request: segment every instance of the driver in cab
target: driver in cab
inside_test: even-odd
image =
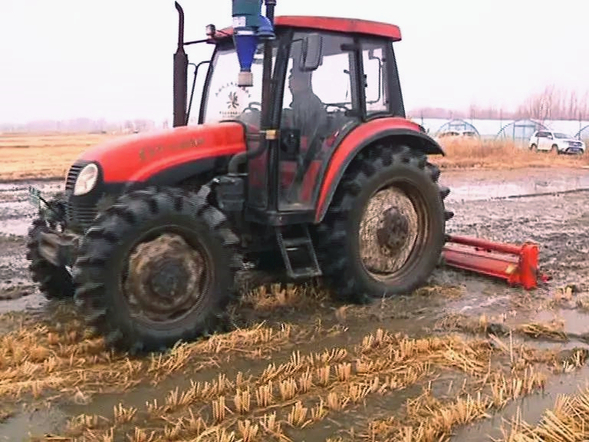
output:
[[[289,88],[293,98],[290,107],[285,123],[286,127],[300,130],[301,138],[308,141],[302,144],[308,147],[311,141],[317,141],[317,136],[321,135],[322,129],[327,125],[327,114],[321,100],[312,90],[312,73],[300,71],[299,69],[293,68],[290,73],[288,80]]]

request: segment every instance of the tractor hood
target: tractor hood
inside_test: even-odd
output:
[[[244,127],[240,123],[230,122],[179,127],[162,131],[126,136],[89,148],[77,160],[81,162],[97,162],[101,170],[103,182],[111,182],[143,181],[158,173],[186,163],[222,156],[232,155],[244,151],[246,147]]]

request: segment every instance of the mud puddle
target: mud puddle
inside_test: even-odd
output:
[[[583,169],[542,169],[533,168],[522,170],[497,170],[463,171],[450,170],[442,172],[441,182],[450,187],[451,192],[446,201],[467,201],[539,195],[580,190],[589,190],[589,170]]]
[[[14,442],[31,440],[31,434],[39,437],[59,433],[66,423],[69,416],[58,408],[45,408],[31,411],[27,411],[16,413],[5,420],[4,424],[0,423],[0,441]]]
[[[63,184],[62,180],[33,180],[29,181],[7,182],[0,182],[0,195],[4,195],[1,197],[5,199],[5,195],[23,194],[25,197],[29,186],[33,186],[44,192],[47,192],[51,194],[60,191]]]
[[[531,318],[534,323],[553,323],[562,324],[562,331],[568,335],[576,335],[589,337],[589,314],[588,314],[577,309],[569,308],[571,309],[560,309],[552,311],[544,310],[539,312]]]

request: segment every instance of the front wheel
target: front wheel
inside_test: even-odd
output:
[[[326,281],[332,286],[339,299],[354,302],[366,302],[372,299],[401,294],[408,294],[425,283],[439,262],[445,240],[445,222],[453,215],[445,210],[443,199],[450,193],[448,189],[437,184],[440,173],[438,168],[428,163],[425,156],[406,147],[381,146],[361,154],[350,166],[338,188],[329,211],[318,231],[317,239],[319,256]]]
[[[132,352],[162,350],[173,345],[180,340],[188,341],[213,331],[233,293],[235,272],[240,264],[235,248],[239,240],[229,229],[226,217],[206,200],[210,187],[203,186],[198,194],[172,189],[138,191],[125,195],[98,217],[83,239],[74,269],[75,299],[86,315],[87,322],[105,336],[107,345]]]
[[[39,216],[33,222],[28,232],[26,246],[27,250],[26,254],[26,258],[29,262],[29,270],[32,280],[37,284],[42,295],[47,299],[69,299],[73,297],[74,293],[74,289],[71,274],[65,266],[56,266],[44,259],[39,252],[40,234],[55,231],[58,227],[63,229],[63,223],[61,222],[65,216],[65,203],[59,196],[49,201],[49,208],[40,211]]]

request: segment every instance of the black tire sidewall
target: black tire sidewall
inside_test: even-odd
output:
[[[217,295],[231,289],[226,283],[232,280],[229,267],[230,256],[220,243],[213,238],[210,231],[202,221],[187,215],[180,215],[172,213],[163,213],[149,220],[143,220],[140,229],[128,229],[122,233],[120,242],[113,250],[112,258],[104,269],[105,277],[105,294],[111,298],[108,303],[113,308],[111,313],[115,316],[114,320],[124,334],[129,333],[147,336],[151,339],[170,341],[176,340],[178,335],[195,326],[199,326],[207,321],[207,312],[214,311],[219,307],[220,299]],[[131,312],[121,288],[122,271],[138,239],[163,224],[167,225],[182,231],[183,238],[190,244],[198,243],[202,250],[207,266],[212,266],[211,282],[203,296],[199,309],[191,312],[179,320],[165,326],[154,325],[152,329],[143,323],[132,319]]]
[[[386,296],[390,289],[384,282],[374,279],[366,270],[361,260],[359,246],[359,228],[362,217],[371,197],[380,189],[388,185],[399,182],[408,183],[418,189],[424,201],[430,227],[426,244],[421,252],[426,254],[416,264],[404,271],[401,283],[395,285],[395,293],[413,291],[424,277],[428,276],[436,266],[445,241],[445,217],[444,206],[439,193],[439,188],[422,169],[411,167],[406,163],[397,163],[387,168],[379,170],[371,176],[356,198],[345,222],[347,234],[344,253],[348,256],[350,276],[359,282],[361,287],[366,289],[366,295],[372,298]]]
[[[152,189],[124,195],[117,203],[99,216],[84,237],[74,271],[76,288],[76,301],[86,315],[88,323],[104,335],[108,346],[133,352],[160,351],[180,341],[189,341],[197,337],[214,332],[220,318],[225,316],[225,308],[233,296],[235,271],[238,266],[237,238],[230,230],[225,216],[217,209],[206,202],[206,197],[181,191],[177,189]],[[128,267],[128,260],[137,245],[146,240],[153,239],[166,232],[179,233],[192,247],[196,244],[210,270],[209,281],[198,306],[180,318],[168,323],[145,321],[132,315],[132,310],[123,290],[123,273]],[[155,234],[151,239],[147,233]]]

